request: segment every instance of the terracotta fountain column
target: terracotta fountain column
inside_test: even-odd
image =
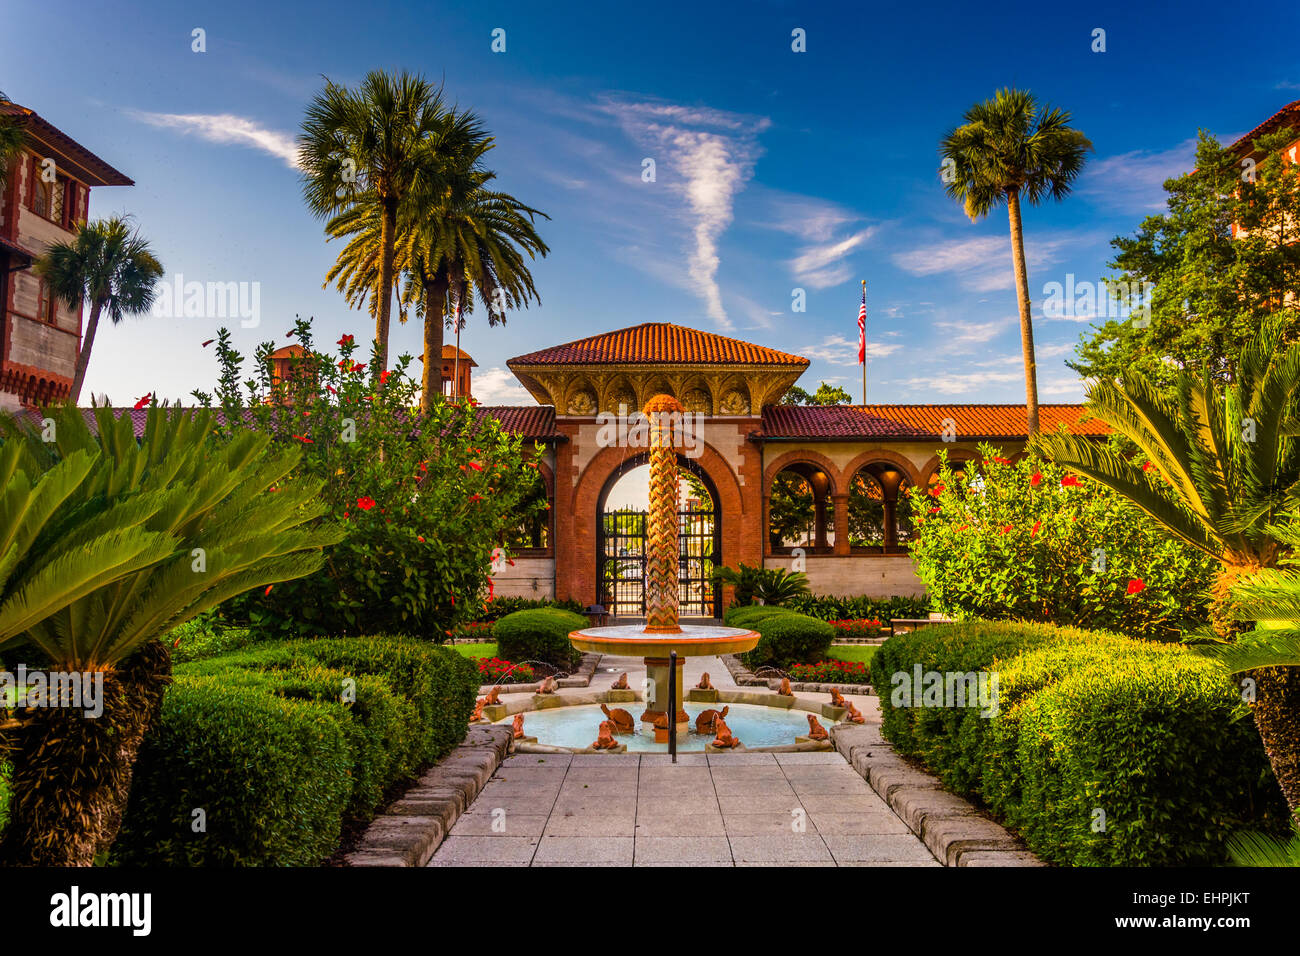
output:
[[[647,521],[647,613],[646,634],[680,634],[679,616],[680,556],[679,525],[679,487],[678,464],[674,440],[674,427],[681,427],[683,407],[674,397],[662,394],[650,399],[643,410],[650,422],[650,448],[649,509]],[[668,689],[670,661],[666,658],[644,658],[647,669],[647,708],[641,719],[650,723],[675,709],[679,735],[689,730],[689,719],[684,709],[683,673],[684,657],[678,657],[676,679],[676,700],[671,703],[664,699]]]

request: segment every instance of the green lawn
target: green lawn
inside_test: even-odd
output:
[[[869,664],[872,657],[878,649],[880,645],[834,645],[828,653],[828,659],[857,663]]]
[[[489,643],[457,644],[451,645],[453,649],[462,655],[472,659],[487,657],[488,658],[497,657],[498,646],[495,642]]]

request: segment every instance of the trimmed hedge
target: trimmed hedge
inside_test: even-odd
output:
[[[884,714],[883,731],[899,753],[922,760],[951,790],[976,799],[1021,833],[1030,848],[1047,860],[1068,865],[1193,865],[1225,862],[1224,840],[1237,829],[1285,830],[1286,809],[1241,695],[1221,668],[1176,646],[1051,625],[974,622],[923,629],[887,640],[871,663]],[[894,675],[913,674],[917,664],[923,672],[989,672],[998,675],[996,715],[983,717],[978,707],[896,707]]]
[[[477,615],[476,622],[493,622],[507,615],[523,610],[554,608],[580,614],[586,609],[577,601],[570,599],[555,601],[548,599],[535,599],[520,597],[497,597],[484,604],[483,611]]]
[[[760,633],[760,640],[754,649],[742,655],[745,664],[752,668],[767,666],[786,668],[798,663],[818,663],[824,659],[834,637],[834,628],[827,622],[782,607],[747,605],[730,608],[724,615],[724,621],[727,626],[747,628]]]
[[[336,851],[344,825],[370,820],[390,788],[446,754],[464,738],[478,685],[477,666],[452,650],[407,638],[328,639],[263,645],[251,650],[177,667],[175,681],[164,701],[161,719],[146,738],[137,766],[123,826],[113,850],[113,862],[160,865],[317,865]],[[202,810],[206,831],[196,833],[194,810]]]
[[[576,666],[581,656],[568,639],[569,632],[589,626],[590,622],[585,616],[556,607],[519,610],[497,620],[494,627],[499,657],[516,663],[539,661],[560,669],[569,670]]]
[[[855,619],[878,619],[885,625],[896,618],[925,618],[931,610],[929,597],[893,596],[889,598],[873,598],[864,596],[840,597],[829,595],[806,595],[792,598],[783,605],[789,609],[828,621]]]

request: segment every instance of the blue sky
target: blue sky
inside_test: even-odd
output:
[[[941,190],[937,141],[971,103],[1011,84],[1067,109],[1097,148],[1074,196],[1063,203],[1025,211],[1031,292],[1041,305],[1043,284],[1103,277],[1111,240],[1160,207],[1162,179],[1187,169],[1198,126],[1226,139],[1246,131],[1300,94],[1295,45],[1300,16],[1294,3],[1232,15],[1211,4],[924,4],[875,9],[856,3],[451,4],[449,3],[61,3],[58,66],[51,62],[48,10],[37,3],[13,7],[0,40],[0,87],[131,176],[137,186],[94,190],[91,216],[131,212],[173,275],[199,281],[260,283],[260,327],[232,329],[243,352],[270,338],[283,345],[295,313],[316,316],[320,342],[350,331],[367,338],[372,324],[321,283],[337,251],[302,204],[291,145],[306,103],[325,76],[351,85],[372,68],[410,69],[445,82],[449,99],[477,110],[499,140],[489,159],[502,187],[552,216],[541,230],[553,253],[534,268],[543,304],[511,316],[505,328],[472,323],[461,343],[478,361],[475,395],[488,402],[531,402],[505,369],[505,359],[537,348],[644,321],[672,321],[793,351],[814,360],[802,384],[837,381],[861,400],[855,325],[861,278],[868,280],[869,402],[1023,401],[1023,384],[1005,212],[973,225]],[[147,316],[100,330],[87,388],[122,405],[148,392],[175,399],[216,379],[212,351],[199,348],[222,320]],[[1064,364],[1087,321],[1036,318],[1042,401],[1077,401],[1082,386]],[[421,350],[418,327],[394,325],[393,353]],[[206,30],[206,53],[191,51],[193,29]],[[645,157],[656,159],[656,183],[641,181]],[[806,290],[807,312],[790,310],[796,288]],[[806,31],[806,53],[790,49],[795,28]],[[1106,52],[1091,51],[1095,28],[1106,30]],[[490,50],[495,28],[505,30],[505,53]]]

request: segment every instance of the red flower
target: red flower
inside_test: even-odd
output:
[[[930,495],[937,497],[944,492],[946,486],[940,482],[930,489]]]
[[[468,463],[469,467],[477,471],[482,471],[482,465],[476,462],[472,461]]]
[[[1041,483],[1042,477],[1041,472],[1036,472],[1030,476],[1030,482],[1031,486],[1037,486]]]
[[[1031,536],[1036,536],[1040,529],[1041,525],[1041,520],[1036,521],[1031,530]]]
[[[381,384],[385,384],[392,373],[388,370],[384,370],[386,371],[381,372],[379,380]]]
[[[296,435],[295,433],[292,437],[304,444],[309,444],[314,443],[313,440],[303,435]]]
[[[264,596],[268,596],[273,588],[273,585],[268,585],[264,591]]]
[[[422,543],[426,540],[421,534],[420,536],[417,536],[417,540]]]
[[[1153,463],[1149,461],[1145,461],[1142,466],[1142,470],[1145,472],[1151,471],[1154,467]]]
[[[935,506],[930,508],[928,513],[935,514],[939,513],[941,509],[937,506]]]
[[[210,339],[208,340],[207,340],[202,343],[202,347],[206,347],[212,343],[216,339]]]
[[[359,373],[363,371],[365,367],[365,363],[354,363],[350,370],[355,373]]]
[[[351,334],[345,334],[338,340],[337,344],[341,347],[352,345],[354,341],[354,336]]]
[[[471,503],[476,503],[485,500],[482,495],[476,494],[470,496],[468,500]]]
[[[1060,484],[1062,488],[1069,487],[1080,487],[1080,481],[1075,475],[1066,475],[1061,478]]]
[[[1005,534],[1010,533],[1013,529],[1013,525],[1008,524],[1000,527],[1000,533]]]
[[[1003,458],[999,457],[995,457],[991,459],[993,463],[1004,465],[1009,465],[1011,464],[1010,460]]]
[[[375,506],[376,502],[371,498],[367,496],[362,496],[357,499],[357,506],[364,511],[369,511]]]
[[[140,410],[149,404],[150,400],[153,394],[154,393],[150,392],[138,399],[133,406],[134,410]]]
[[[488,602],[491,602],[494,598],[494,582],[492,578],[487,579],[489,595],[488,593]]]
[[[1138,577],[1128,582],[1126,594],[1131,595],[1141,592],[1146,586],[1144,581]]]
[[[331,393],[337,394],[337,390],[333,386],[326,384],[327,390]]]

